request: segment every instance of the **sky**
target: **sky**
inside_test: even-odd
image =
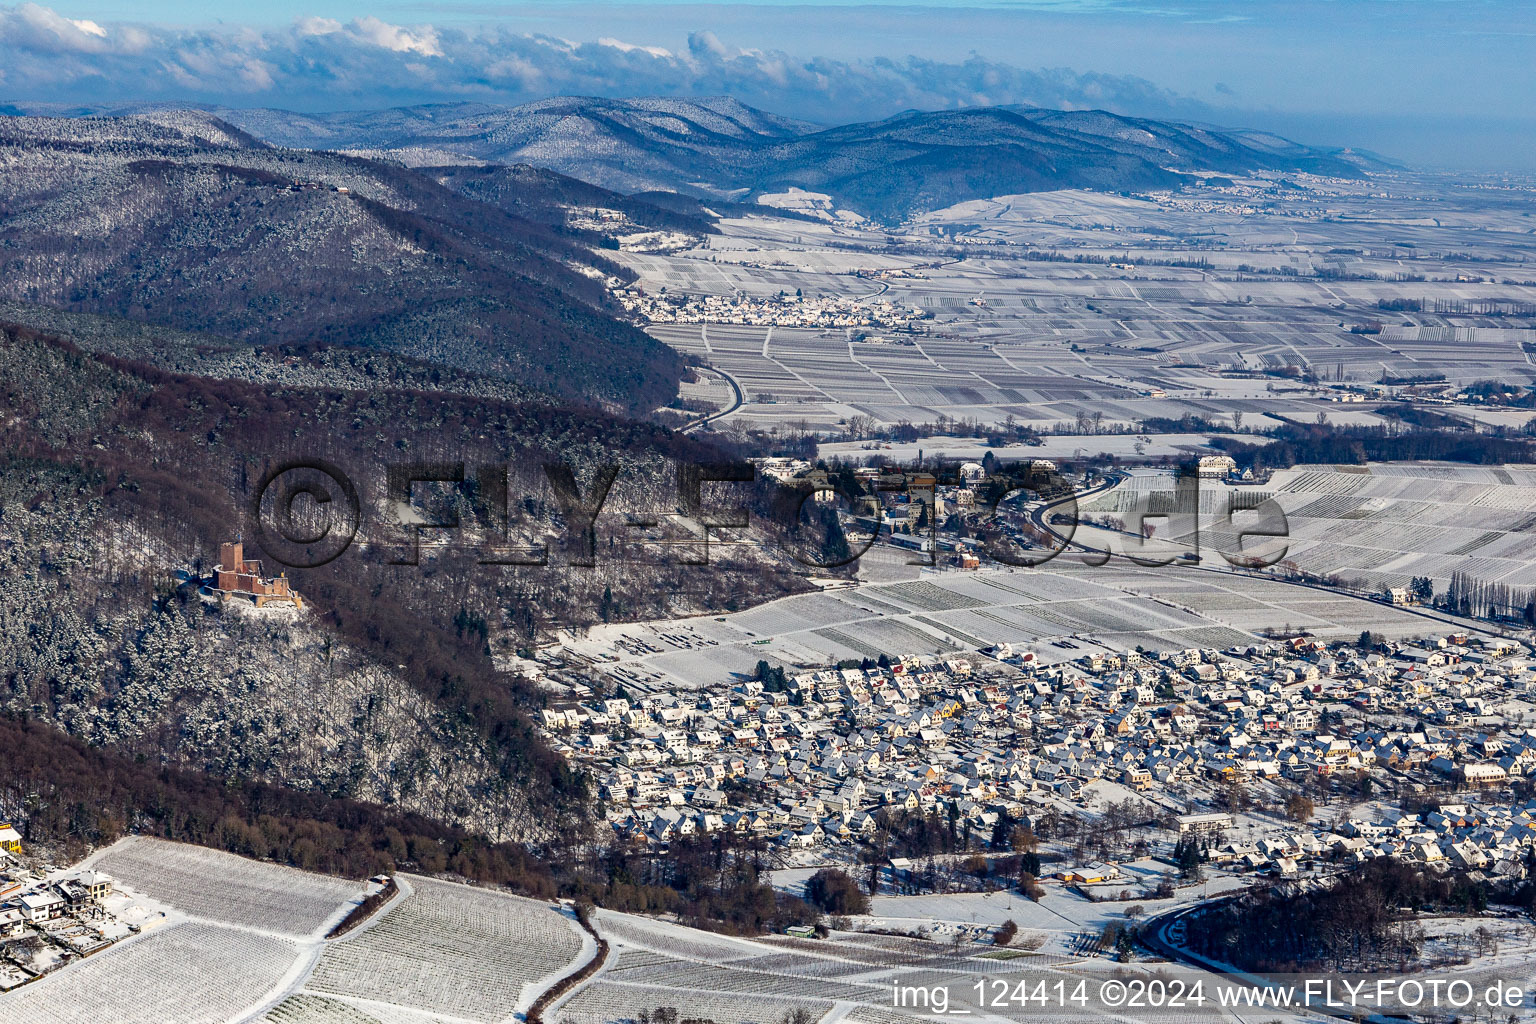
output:
[[[644,3],[628,0],[512,4],[469,0],[274,0],[242,7],[185,0],[83,0],[77,3],[0,5],[0,104],[103,108],[140,101],[324,111],[454,101],[518,103],[554,95],[731,95],[762,109],[828,124],[883,117],[908,108],[934,109],[1002,103],[1081,108],[1273,130],[1311,144],[1361,147],[1423,167],[1536,172],[1536,3],[1525,0],[974,0],[963,3]]]

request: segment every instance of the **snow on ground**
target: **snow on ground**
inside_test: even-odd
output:
[[[1432,968],[1440,964],[1458,964],[1470,957],[1475,958],[1472,966],[1479,971],[1501,967],[1518,966],[1528,970],[1536,954],[1536,927],[1528,920],[1485,917],[1445,917],[1421,919],[1425,934],[1425,943],[1422,956],[1423,962]],[[1478,931],[1485,932],[1484,945],[1480,950]]]
[[[917,932],[947,940],[958,928],[970,931],[980,928],[990,930],[1011,919],[1018,925],[1021,936],[1034,933],[1046,936],[1040,953],[1068,953],[1074,936],[1084,932],[1098,933],[1111,921],[1126,921],[1126,908],[1139,905],[1147,917],[1251,884],[1250,878],[1210,872],[1205,882],[1179,889],[1173,898],[1158,900],[1137,895],[1141,890],[1156,883],[1171,869],[1155,861],[1140,861],[1121,866],[1123,877],[1096,887],[1096,891],[1117,896],[1122,889],[1131,891],[1131,899],[1092,901],[1071,891],[1059,882],[1044,881],[1045,895],[1033,902],[1015,891],[918,895],[877,895],[872,897],[870,915],[853,919],[859,928]]]
[[[0,997],[0,1024],[139,1024],[234,1024],[248,1021],[407,1024],[492,1024],[509,1019],[573,966],[595,955],[596,945],[564,908],[487,889],[423,878],[399,877],[401,893],[362,926],[333,941],[323,937],[368,891],[361,883],[280,867],[206,849],[148,839],[133,839],[108,847],[83,863],[115,876],[119,890],[106,901],[108,909],[141,932]]]
[[[364,896],[365,884],[256,861],[196,846],[143,837],[129,837],[93,855],[84,863],[113,877],[115,881],[177,909],[191,917],[298,940],[318,940]]]
[[[1001,1024],[1005,1021],[1060,1022],[1107,1019],[1089,1007],[1049,1008],[978,1002],[978,981],[986,993],[1008,992],[1021,981],[1060,980],[1070,986],[1082,980],[1093,988],[1122,974],[1132,977],[1170,971],[1170,964],[1151,962],[1118,963],[1106,955],[1072,956],[1058,939],[1061,934],[1098,927],[1123,915],[1123,905],[1093,903],[1057,890],[1036,905],[1007,893],[877,898],[877,914],[855,920],[858,929],[884,927],[890,932],[834,931],[823,940],[764,935],[748,939],[716,935],[640,916],[599,912],[596,924],[612,948],[603,970],[549,1010],[547,1018],[560,1024],[608,1024],[663,1007],[675,1007],[680,1018],[698,1017],[722,1024],[779,1024],[790,1009],[803,1008],[824,1024],[915,1024],[945,1017],[898,1000],[901,987],[944,988],[949,996],[950,1015],[963,1011],[980,1024]],[[1124,1024],[1187,1024],[1191,1016],[1231,1020],[1213,1006],[1200,1010],[1146,1009],[1111,1016]],[[1009,952],[967,938],[1011,917],[1021,925],[1020,938]],[[948,922],[927,940],[900,934],[931,920]],[[804,871],[779,872],[780,886],[802,883]],[[1268,1011],[1263,1019],[1292,1023],[1305,1017]],[[1136,865],[1152,872],[1151,862]],[[1047,940],[1037,951],[1033,942]]]
[[[570,970],[579,959],[596,951],[588,936],[556,906],[487,889],[410,876],[410,890],[367,929],[328,945],[305,984],[306,993],[359,1003],[401,1006],[428,1014],[485,1022],[500,1021],[529,1006],[537,995]]]
[[[1061,459],[1108,453],[1124,458],[1190,457],[1216,452],[1212,440],[1226,440],[1253,443],[1253,436],[1228,434],[1155,433],[1151,434],[1050,434],[1039,436],[1040,445],[1011,444],[999,447],[991,447],[985,438],[973,437],[930,436],[909,442],[875,442],[849,441],[829,442],[818,445],[817,456],[823,459],[841,459],[852,462],[881,458],[905,463],[915,460],[920,452],[926,458],[982,460],[988,452],[1006,463],[1042,459]]]
[[[219,1024],[236,1020],[277,985],[293,963],[297,950],[293,942],[227,927],[189,921],[131,939],[0,997],[0,1024],[175,1024]]]

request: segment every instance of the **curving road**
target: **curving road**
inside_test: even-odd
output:
[[[705,415],[681,428],[679,432],[688,433],[708,423],[725,417],[738,410],[744,403],[744,393],[738,382],[730,375],[724,371],[711,366],[702,368],[718,374],[729,384],[734,394],[733,403],[727,408]]]
[[[1238,891],[1192,905],[1181,906],[1148,920],[1139,933],[1138,940],[1144,946],[1176,963],[1250,987],[1263,989],[1275,986],[1275,982],[1261,975],[1246,972],[1220,970],[1204,959],[1188,952],[1170,938],[1168,934],[1174,924],[1184,917],[1238,897]],[[1305,1001],[1286,1008],[1284,1012],[1293,1018],[1298,1014],[1311,1013],[1354,1023],[1362,1018],[1348,1011],[1324,1004]],[[1253,1010],[1267,1014],[1272,1019],[1280,1013],[1280,1009],[1254,1006]],[[1233,1007],[1226,1011],[1241,1022]],[[1367,1015],[1373,1019],[1383,1019],[1383,1014]]]

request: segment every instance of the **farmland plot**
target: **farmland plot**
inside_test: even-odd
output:
[[[891,1006],[893,981],[917,987],[944,986],[950,993],[952,1012],[964,1010],[983,1020],[1056,1020],[1048,1010],[1008,1005],[982,1007],[973,1004],[976,981],[988,977],[1006,986],[1029,971],[1033,977],[1098,966],[1062,952],[1028,953],[1010,960],[973,956],[979,948],[970,946],[957,953],[948,943],[857,933],[838,933],[819,941],[771,935],[748,942],[708,935],[642,918],[604,913],[598,925],[615,949],[607,969],[554,1008],[549,1017],[558,1024],[611,1024],[638,1019],[641,1012],[670,1006],[684,1019],[691,1017],[732,1024],[778,1024],[792,1008],[802,1007],[814,1015],[829,1010],[834,999],[847,1019],[875,1024],[911,1024],[936,1018],[919,1008],[910,1016]],[[1062,928],[1064,917],[1044,911],[1038,924],[1055,931],[1063,949],[1075,930]],[[1126,1016],[1127,1021],[1172,1022],[1176,1017],[1160,1010]],[[1091,1013],[1068,1011],[1060,1020],[1092,1020]],[[975,903],[975,897],[934,897],[942,903]],[[892,906],[906,906],[905,899],[883,898]],[[1017,915],[1021,910],[996,908],[996,912]],[[653,947],[665,945],[676,953],[660,953]],[[644,947],[630,945],[638,939],[648,944]]]
[[[927,611],[944,611],[970,608],[986,603],[981,599],[968,597],[951,589],[926,581],[889,585],[878,589],[878,596],[896,601],[918,610]]]
[[[851,1011],[845,1019],[854,1024],[926,1024],[928,1019],[900,1012],[873,1007],[860,1006]]]
[[[765,951],[760,943],[717,935],[638,916],[598,911],[598,930],[606,938],[632,949],[648,950],[674,958],[705,960],[714,963],[761,955]]]
[[[93,865],[122,883],[197,919],[240,926],[294,938],[318,938],[364,894],[364,884],[256,861],[205,848],[142,837],[130,837],[109,848],[96,858]]]
[[[1356,576],[1372,587],[1405,586],[1413,576],[1430,576],[1442,591],[1451,572],[1463,571],[1487,580],[1528,587],[1536,577],[1536,493],[1529,468],[1422,464],[1372,465],[1361,467],[1300,466],[1276,473],[1270,484],[1287,515],[1293,540],[1289,557],[1308,571]]]
[[[711,680],[737,673],[750,674],[763,655],[762,649],[745,644],[722,644],[705,650],[674,652],[656,658],[650,662],[653,667],[665,671],[677,678]]]
[[[821,960],[826,963],[845,962],[850,974],[846,979],[854,986],[876,989],[872,998],[865,994],[863,1001],[877,1005],[889,1000],[888,984],[899,978],[904,984],[911,980],[928,979],[927,983],[944,983],[953,986],[974,985],[974,980],[966,980],[967,975],[1014,973],[1021,965],[1034,968],[1059,962],[1064,958],[1026,952],[1018,962],[974,957],[975,948],[966,948],[957,953],[947,945],[936,941],[911,942],[907,945],[872,945],[858,941],[865,936],[845,932],[830,939],[807,943],[802,940],[779,938],[774,941],[817,953],[822,956],[801,955],[783,973],[809,975],[799,964]],[[760,969],[770,958],[744,962],[745,968]],[[851,1000],[858,997],[848,995],[843,997]],[[824,972],[809,976],[823,976]]]
[[[972,611],[948,613],[940,620],[968,633],[992,638],[996,641],[1007,642],[1016,642],[1035,639],[1045,634],[1040,629],[1031,628],[1032,621],[1008,614],[1014,609],[1001,608],[995,611],[980,609]]]
[[[1252,635],[1235,629],[1219,626],[1206,626],[1166,632],[1162,635],[1186,647],[1221,649],[1244,645],[1252,642]]]
[[[493,1022],[509,1017],[570,967],[585,945],[579,928],[546,903],[462,885],[414,877],[408,879],[412,892],[356,938],[328,945],[305,986],[308,993],[350,997],[477,1021]]]
[[[878,1001],[883,993],[868,985],[851,985],[819,977],[755,970],[756,961],[736,962],[728,967],[694,961],[675,960],[629,964],[627,956],[621,956],[618,963],[604,974],[605,980],[622,984],[655,986],[672,989],[747,994],[770,992],[780,996],[857,1001]]]
[[[747,630],[770,635],[805,628],[823,623],[833,616],[840,617],[849,614],[849,608],[842,602],[831,596],[819,594],[809,594],[790,602],[778,601],[743,613],[735,619],[737,625]]]
[[[773,937],[764,941],[773,945],[800,951],[802,955],[818,954],[837,957],[851,964],[859,965],[864,973],[887,968],[904,968],[927,963],[934,955],[935,945],[925,941],[908,940],[908,946],[865,942],[866,936],[856,933],[845,933],[832,940],[809,940],[792,937]]]
[[[976,645],[977,639],[926,616],[916,615],[909,620],[895,619],[874,620],[860,625],[857,633],[884,653],[899,655],[903,653],[932,653],[954,650],[956,646],[944,637],[948,637],[961,643]]]
[[[752,611],[724,616],[703,626],[721,641],[713,646],[650,652],[615,643],[613,627],[602,627],[567,646],[608,665],[611,673],[637,672],[654,682],[647,689],[714,685],[734,673],[750,674],[758,659],[769,658],[782,665],[811,666],[839,660],[915,654],[943,656],[1005,642],[1032,644],[1043,664],[1067,660],[1078,649],[1056,640],[1091,637],[1113,648],[1167,650],[1190,646],[1224,648],[1252,643],[1259,632],[1288,624],[1327,637],[1357,637],[1364,627],[1388,637],[1423,635],[1427,621],[1411,612],[1334,591],[1307,588],[1261,575],[1211,571],[1219,565],[1141,567],[1119,558],[1091,567],[1070,553],[1039,568],[926,573],[918,582],[870,584],[834,593],[788,597]],[[1471,556],[1387,550],[1394,538],[1412,538],[1411,527],[1356,520],[1339,521],[1352,533],[1348,541],[1329,538],[1323,520],[1299,521],[1294,558],[1301,567],[1335,569],[1340,549],[1382,581],[1406,583],[1409,576],[1448,574],[1451,568],[1506,573],[1504,581],[1536,585],[1536,533],[1497,532],[1484,523],[1474,529],[1434,527],[1441,534],[1458,533],[1440,547],[1483,545]],[[1363,474],[1316,473],[1317,480],[1371,481]],[[1523,519],[1536,531],[1536,512]],[[1380,547],[1356,542],[1365,537],[1376,539]]]
[[[869,658],[877,658],[882,652],[877,648],[836,629],[826,628],[813,631],[815,636],[820,637],[834,646],[828,647],[818,645],[818,649],[824,650],[837,656],[838,660],[847,657],[847,652],[852,652],[856,657]]]
[[[762,992],[750,995],[667,989],[617,983],[605,979],[586,985],[573,997],[559,1006],[551,1018],[559,1024],[610,1024],[637,1019],[641,1010],[669,1007],[677,1008],[679,1019],[703,1019],[718,1024],[777,1024],[788,1013],[798,1009],[808,1011],[811,1020],[818,1020],[833,1007],[830,1001],[784,997],[772,992]]]
[[[868,973],[869,967],[863,963],[853,962],[844,959],[818,956],[809,956],[792,952],[774,953],[744,961],[745,965],[754,970],[770,973],[779,973],[803,977],[841,979]]]
[[[366,1008],[336,999],[303,994],[287,998],[261,1018],[260,1024],[453,1024],[446,1018],[404,1009],[399,1007],[364,1004]]]
[[[0,1024],[223,1024],[256,1006],[275,988],[296,960],[297,948],[293,942],[217,925],[187,922],[153,932],[61,970],[0,999]]]

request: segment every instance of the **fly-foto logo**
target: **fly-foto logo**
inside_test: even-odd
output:
[[[1208,548],[1236,567],[1263,568],[1285,557],[1288,523],[1273,497],[1218,486],[1208,502],[1197,472],[1180,470],[1171,489],[1132,491],[1131,507],[1110,525],[1096,523],[1080,535],[1079,491],[1056,469],[1029,467],[974,481],[942,468],[859,473],[821,470],[764,488],[752,463],[679,462],[665,488],[648,476],[641,492],[665,494],[665,508],[623,512],[620,532],[673,537],[662,545],[679,564],[706,565],[722,532],[751,528],[754,502],[766,536],[806,567],[825,571],[854,563],[882,541],[905,550],[912,564],[936,565],[941,549],[980,552],[999,565],[1037,567],[1076,547],[1079,559],[1099,565],[1118,555],[1141,567],[1198,562]],[[598,464],[581,473],[565,462],[544,462],[532,475],[538,487],[518,487],[510,464],[427,461],[387,464],[369,493],[383,495],[371,517],[357,485],[343,469],[324,459],[294,457],[271,465],[257,482],[246,507],[250,531],[268,558],[290,568],[318,568],[346,552],[366,524],[380,527],[373,537],[389,547],[392,564],[418,565],[424,545],[468,550],[482,566],[595,566],[618,549],[598,543],[599,523],[623,477],[618,464]]]

